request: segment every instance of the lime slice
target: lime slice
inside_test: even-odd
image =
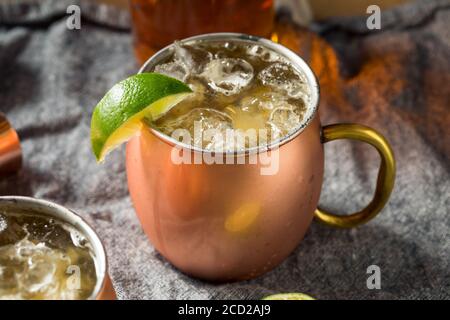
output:
[[[283,293],[281,294],[277,294],[268,296],[262,299],[263,300],[317,300],[313,298],[312,297],[302,293]]]
[[[92,116],[91,125],[91,139],[92,149],[98,162],[101,162],[107,154],[122,143],[127,141],[138,132],[142,129],[142,119],[147,118],[153,121],[161,117],[175,105],[188,96],[192,91],[186,84],[178,80],[156,73],[142,73],[130,77],[113,86],[106,94],[96,106]]]

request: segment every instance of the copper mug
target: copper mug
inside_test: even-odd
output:
[[[15,196],[0,196],[0,212],[4,211],[29,212],[45,217],[55,218],[72,226],[82,234],[84,235],[91,245],[95,262],[97,275],[97,282],[93,291],[88,300],[116,300],[116,295],[108,273],[108,268],[106,252],[102,243],[95,231],[78,215],[69,209],[55,203],[48,201],[29,197]]]
[[[249,44],[256,44],[274,50],[289,60],[292,65],[305,75],[312,92],[305,123],[293,133],[279,141],[275,146],[279,152],[279,171],[272,175],[261,175],[261,163],[255,164],[176,164],[171,161],[171,152],[179,143],[175,140],[149,127],[127,143],[126,161],[129,191],[137,213],[144,230],[157,250],[180,270],[192,276],[212,281],[230,281],[254,278],[272,269],[283,261],[300,243],[313,218],[330,226],[348,228],[363,224],[377,215],[387,202],[394,185],[395,175],[395,159],[391,148],[383,136],[371,128],[356,124],[338,124],[322,126],[318,116],[319,87],[315,76],[306,62],[289,49],[266,39],[241,34],[217,33],[192,37],[181,41],[186,44],[195,41],[237,41]],[[381,158],[381,162],[374,199],[361,211],[349,215],[339,216],[318,208],[324,170],[324,143],[338,139],[351,139],[368,143],[376,148]],[[143,66],[139,72],[151,71],[171,53],[172,46],[168,46],[154,55]],[[250,157],[248,153],[235,153],[233,157]],[[206,153],[191,147],[190,153]]]

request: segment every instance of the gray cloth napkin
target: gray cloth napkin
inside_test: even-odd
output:
[[[303,55],[312,65],[319,77],[322,91],[321,114],[323,124],[338,122],[357,122],[376,128],[391,142],[397,158],[398,168],[396,185],[390,202],[378,217],[366,225],[352,230],[338,230],[313,223],[301,245],[276,269],[255,280],[217,285],[190,278],[176,270],[157,252],[146,238],[136,217],[128,195],[123,148],[111,154],[104,165],[97,165],[90,150],[89,133],[91,112],[96,103],[113,84],[137,71],[132,52],[131,36],[128,31],[109,28],[88,18],[82,20],[82,30],[66,29],[65,7],[73,1],[48,1],[0,5],[0,111],[4,112],[18,131],[23,143],[24,167],[20,173],[0,180],[0,195],[24,195],[53,200],[75,210],[91,223],[105,243],[109,261],[109,272],[120,299],[258,299],[269,294],[281,292],[304,292],[320,299],[383,299],[450,298],[450,200],[450,149],[449,130],[450,74],[449,1],[420,1],[383,13],[382,31],[365,31],[365,18],[339,19],[317,26],[323,34],[322,40],[316,35],[305,38]],[[342,213],[358,210],[371,199],[379,161],[377,153],[367,146],[343,141],[326,144],[326,169],[321,204],[331,210]],[[367,268],[374,264],[381,268],[381,290],[370,290],[366,288]]]

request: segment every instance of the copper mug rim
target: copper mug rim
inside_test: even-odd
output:
[[[107,275],[108,265],[106,253],[104,246],[98,235],[88,223],[83,218],[73,211],[63,206],[50,201],[22,196],[0,196],[0,209],[3,207],[17,208],[18,207],[25,210],[32,210],[40,215],[53,217],[71,225],[85,236],[86,236],[92,246],[94,262],[96,267],[97,282],[92,293],[86,300],[93,300],[97,299],[105,288],[107,279]]]
[[[235,156],[260,153],[278,148],[294,139],[298,136],[308,127],[315,117],[318,110],[320,91],[317,78],[308,64],[295,52],[282,45],[265,38],[241,33],[230,33],[225,32],[221,33],[210,33],[198,35],[178,41],[183,44],[187,44],[198,41],[234,41],[259,45],[274,51],[288,60],[297,71],[304,75],[308,83],[308,86],[311,90],[306,112],[304,119],[297,128],[287,135],[265,146],[256,146],[243,150],[222,152],[210,151],[188,144],[183,143],[149,126],[149,130],[157,137],[164,142],[172,146],[180,147],[184,149],[202,153],[214,153],[220,155],[233,155]],[[163,61],[171,54],[174,42],[160,50],[149,58],[142,66],[139,70],[138,74],[143,73],[150,69],[154,68],[157,64]]]

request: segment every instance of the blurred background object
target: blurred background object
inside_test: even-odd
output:
[[[81,10],[83,17],[101,24],[121,29],[128,29],[130,25],[130,19],[129,12],[128,0],[79,0],[81,6]],[[78,1],[72,1],[75,3]]]
[[[5,115],[0,112],[0,177],[13,173],[17,171],[21,168],[22,160],[22,155],[20,143],[19,138],[16,132],[12,127],[8,121]]]
[[[405,3],[413,0],[342,0],[338,1],[334,0],[275,0],[275,5],[292,6],[290,5],[296,6],[299,8],[305,8],[305,5],[309,6],[313,11],[315,19],[320,20],[333,16],[339,16],[362,15],[366,13],[366,8],[370,5],[378,5],[382,9],[386,9],[396,5]],[[119,7],[126,8],[129,0],[96,0],[97,2],[101,2]],[[157,3],[162,1],[148,0],[147,2]]]
[[[103,2],[103,3],[112,5],[123,8],[128,8],[128,0],[96,0],[99,2]]]
[[[177,39],[181,39],[198,34],[214,32],[238,32],[256,35],[270,38],[273,30],[274,8],[280,11],[288,12],[294,22],[299,25],[307,26],[314,21],[319,21],[338,16],[357,16],[366,15],[367,6],[375,4],[385,9],[411,0],[345,0],[341,1],[323,0],[223,0],[166,0],[162,1],[154,0],[95,0],[106,5],[104,11],[96,13],[94,19],[103,21],[112,15],[117,17],[116,8],[124,10],[130,8],[134,38],[134,49],[137,60],[142,63],[155,52]],[[83,6],[92,6],[92,1],[84,0]],[[92,15],[93,10],[87,10],[88,15]],[[123,17],[120,26],[125,24]]]
[[[236,32],[250,34],[270,38],[273,27],[274,13],[273,0],[219,0],[166,0],[162,1],[148,0],[130,0],[130,6],[134,38],[134,47],[136,56],[139,62],[143,63],[155,52],[178,39],[183,39],[194,35],[217,32]]]
[[[339,1],[331,0],[293,0],[293,2],[308,2],[311,8],[312,13],[315,20],[323,20],[331,17],[338,16],[357,16],[366,15],[366,9],[371,5],[378,5],[382,9],[387,9],[392,7],[392,6],[408,2],[409,0],[343,0]],[[290,2],[291,0],[279,0],[282,1],[286,1]]]

